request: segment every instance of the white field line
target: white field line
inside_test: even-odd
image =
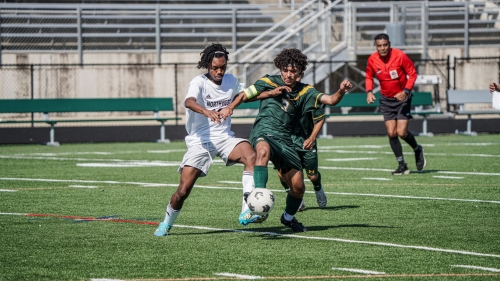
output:
[[[332,270],[346,271],[350,272],[354,272],[363,274],[376,275],[381,275],[386,274],[385,272],[381,272],[366,270],[359,269],[347,268],[332,268]]]
[[[12,190],[4,189],[0,189],[0,192],[16,192],[19,190]]]
[[[500,201],[481,200],[473,199],[466,199],[448,198],[430,197],[408,196],[399,195],[379,194],[372,194],[354,193],[332,192],[324,192],[327,194],[343,195],[354,196],[380,197],[394,198],[409,199],[429,200],[448,201],[474,202],[481,203],[487,203],[500,204]]]
[[[239,181],[217,181],[220,183],[236,184],[240,184],[243,182]]]
[[[0,155],[0,158],[7,159],[20,159],[39,160],[43,160],[66,161],[79,161],[86,162],[90,161],[109,162],[120,162],[149,163],[153,162],[164,163],[174,163],[179,166],[180,162],[181,161],[160,161],[138,160],[132,160],[116,159],[94,158],[74,158],[52,157],[33,156],[11,155]]]
[[[158,167],[179,166],[180,162],[176,163],[159,161],[153,161],[147,162],[141,161],[139,162],[135,161],[129,161],[131,162],[126,162],[104,163],[77,163],[76,166],[81,167],[120,167],[124,168],[129,167]]]
[[[500,272],[500,269],[484,267],[479,266],[467,265],[451,265],[451,267],[457,267],[462,268],[475,269],[487,271],[494,272]]]
[[[318,152],[327,153],[353,154],[379,154],[393,155],[393,151],[362,151],[340,150],[330,150],[322,148],[318,148]],[[500,159],[500,154],[474,154],[452,153],[432,153],[426,152],[425,155],[432,156],[446,156],[444,157],[450,156],[471,157],[499,157]],[[405,155],[412,155],[415,153],[411,152],[404,152]]]
[[[364,180],[373,180],[386,181],[390,181],[393,179],[387,178],[361,178]]]
[[[0,180],[11,181],[25,181],[48,182],[78,183],[107,184],[128,185],[136,185],[144,187],[177,187],[178,184],[145,183],[143,182],[130,182],[108,181],[84,180],[71,180],[49,179],[18,178],[0,178]],[[430,200],[449,201],[471,202],[500,204],[500,201],[496,201],[472,199],[443,198],[435,197],[404,196],[402,195],[376,194],[353,193],[332,192],[325,192],[325,194],[331,194],[351,196],[383,197],[393,198],[410,199]],[[214,186],[194,185],[195,188],[220,189],[227,190],[241,190],[241,187],[226,187]],[[271,189],[272,192],[285,192],[285,189],[279,189],[277,190]],[[315,193],[312,191],[306,191],[306,193]]]
[[[148,150],[147,153],[160,153],[165,154],[170,153],[181,152],[185,152],[188,150],[186,149],[175,149],[171,150]]]
[[[93,278],[95,279],[90,279],[90,281],[125,281],[120,279],[115,279],[101,278]]]
[[[341,158],[327,159],[324,160],[328,161],[332,161],[336,162],[345,161],[358,161],[375,160],[379,158],[375,158],[371,157],[373,158]]]
[[[230,277],[234,277],[238,279],[246,279],[250,280],[259,279],[264,279],[263,277],[259,276],[246,275],[230,273],[214,273],[214,275],[221,276]]]
[[[319,166],[318,168],[322,169],[331,170],[342,170],[363,171],[368,171],[387,172],[391,172],[394,171],[390,169],[376,168],[367,168],[347,167],[343,167],[323,166]],[[437,171],[437,173],[450,174],[471,175],[492,176],[500,176],[500,173],[496,173],[476,172],[467,172],[447,171]]]
[[[92,189],[94,188],[98,188],[97,186],[93,186],[79,185],[70,185],[67,187],[74,188],[88,188]]]
[[[445,176],[433,176],[433,178],[449,179],[462,179],[465,177],[461,177]]]
[[[228,229],[199,226],[180,225],[176,224],[175,227],[203,230],[222,232],[226,232],[247,233],[254,234],[267,235],[279,237],[287,237],[291,238],[315,240],[326,241],[331,241],[347,243],[351,243],[389,247],[413,249],[428,251],[443,252],[455,254],[500,258],[500,255],[494,254],[480,253],[468,251],[457,250],[438,248],[421,246],[409,245],[405,245],[392,243],[368,241],[345,239],[341,238],[321,237],[309,236],[305,236],[293,234],[284,234],[272,232],[263,232],[250,230]],[[28,213],[10,213],[0,212],[0,215],[28,216]]]

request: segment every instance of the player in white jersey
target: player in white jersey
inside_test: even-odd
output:
[[[220,44],[211,44],[201,54],[201,59],[198,64],[198,68],[206,68],[208,72],[195,78],[190,82],[188,92],[184,101],[186,109],[186,129],[188,134],[185,139],[188,150],[184,156],[178,171],[181,175],[180,182],[176,192],[172,196],[166,210],[166,215],[164,221],[160,223],[154,234],[156,236],[166,236],[171,228],[181,209],[184,202],[188,197],[197,179],[207,175],[214,158],[218,155],[229,166],[241,162],[244,166],[242,178],[243,192],[242,211],[239,217],[239,222],[244,225],[261,222],[268,218],[251,214],[245,201],[245,195],[249,194],[254,188],[253,172],[255,159],[255,152],[246,139],[236,138],[231,130],[231,115],[220,111],[231,103],[234,97],[244,89],[233,75],[225,74],[228,58],[228,51]]]

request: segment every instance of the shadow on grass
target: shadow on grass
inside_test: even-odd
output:
[[[437,173],[443,171],[448,171],[446,170],[420,170],[422,171],[415,170],[411,170],[411,174],[420,174]]]
[[[314,210],[323,210],[334,211],[338,211],[346,209],[349,209],[360,208],[360,206],[354,205],[336,206],[329,206],[322,208],[317,206],[311,207],[308,206],[310,205],[306,205],[306,208],[302,211],[298,213],[300,213],[309,211]]]

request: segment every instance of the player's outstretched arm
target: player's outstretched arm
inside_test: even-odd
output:
[[[258,100],[267,99],[265,98],[275,97],[280,95],[285,92],[291,92],[292,90],[290,87],[286,86],[282,86],[278,87],[273,89],[274,90],[266,91],[262,92],[256,96],[253,97],[245,101],[246,102],[250,102]]]
[[[340,102],[347,91],[348,91],[353,88],[353,84],[346,79],[346,80],[342,81],[339,89],[335,94],[331,95],[325,95],[321,96],[320,101],[322,103],[327,105],[334,106]]]

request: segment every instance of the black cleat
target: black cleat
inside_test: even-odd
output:
[[[392,175],[406,175],[410,174],[410,171],[407,166],[406,163],[401,163],[403,164],[399,164],[398,168],[393,172],[392,171]]]
[[[282,215],[280,219],[281,223],[286,226],[291,228],[294,232],[306,232],[307,230],[307,228],[306,227],[301,224],[303,223],[298,222],[296,218],[294,218],[290,221],[288,221],[284,219],[284,215]]]
[[[419,171],[423,169],[426,165],[426,160],[424,154],[424,150],[422,146],[420,144],[415,152],[416,166]]]

